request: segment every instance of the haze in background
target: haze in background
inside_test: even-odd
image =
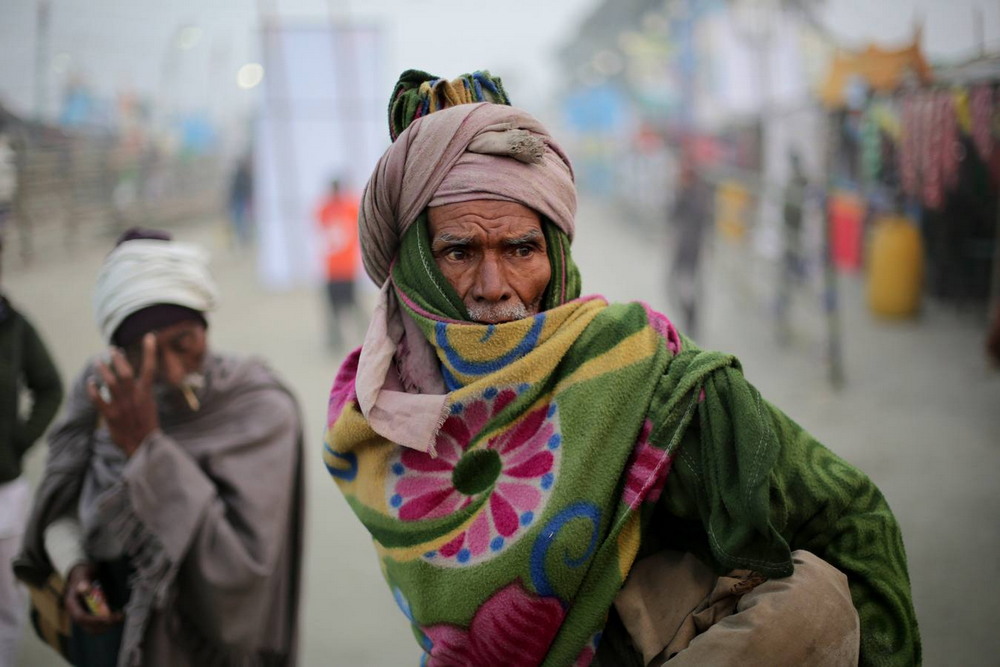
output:
[[[552,54],[573,32],[598,0],[560,0],[554,3],[525,0],[475,4],[460,0],[372,0],[348,2],[313,0],[174,0],[170,2],[107,0],[4,0],[0,28],[0,101],[18,114],[54,118],[65,83],[75,78],[86,82],[98,97],[108,98],[130,89],[169,109],[204,112],[218,122],[244,117],[255,100],[255,93],[236,86],[236,75],[241,65],[261,60],[259,30],[262,16],[272,15],[284,22],[317,22],[349,19],[382,25],[388,47],[378,86],[388,92],[401,70],[414,66],[448,78],[474,68],[488,68],[502,76],[517,103],[537,112],[559,84]],[[907,40],[919,20],[923,25],[923,45],[931,60],[968,57],[982,37],[987,47],[1000,45],[1000,4],[981,0],[882,0],[841,0],[819,3],[818,20],[845,46],[861,46],[871,40],[892,44]],[[49,6],[49,43],[38,50],[38,5]]]

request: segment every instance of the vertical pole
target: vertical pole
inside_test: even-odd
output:
[[[994,245],[992,264],[992,276],[987,307],[987,322],[992,322],[992,317],[1000,317],[1000,194],[998,194],[998,199]]]
[[[973,26],[975,33],[977,49],[977,54],[979,58],[983,58],[986,52],[985,48],[984,27],[984,20],[982,8],[977,6],[973,8]]]
[[[35,86],[34,97],[34,115],[36,121],[42,121],[48,106],[47,100],[48,62],[50,31],[50,0],[39,0],[36,9],[36,44],[34,82]]]
[[[844,376],[840,308],[837,275],[833,260],[833,252],[831,240],[832,226],[829,202],[836,154],[839,144],[839,114],[828,112],[826,120],[827,125],[825,158],[824,163],[826,188],[823,198],[823,214],[825,223],[822,244],[824,273],[823,304],[826,319],[827,337],[827,367],[829,384],[835,389],[842,388],[845,380]]]

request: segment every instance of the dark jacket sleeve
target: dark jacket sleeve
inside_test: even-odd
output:
[[[22,347],[24,363],[22,367],[26,384],[32,395],[32,406],[30,415],[16,430],[16,444],[22,454],[44,433],[57,412],[63,397],[63,386],[58,372],[47,349],[38,334],[28,321],[24,320]]]

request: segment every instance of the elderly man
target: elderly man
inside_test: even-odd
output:
[[[580,297],[579,277],[570,255],[576,200],[569,160],[541,125],[525,112],[493,102],[507,102],[501,86],[482,72],[449,83],[408,71],[396,88],[390,120],[394,143],[381,158],[367,186],[359,219],[365,267],[382,289],[364,345],[344,362],[333,385],[324,453],[326,466],[373,539],[383,571],[430,664],[744,664],[765,665],[916,664],[921,651],[899,528],[881,494],[868,478],[823,447],[755,391],[732,356],[700,350],[664,317],[641,304],[610,304],[600,297]]]
[[[102,335],[112,346],[109,355],[89,361],[75,383],[60,423],[54,428],[46,470],[34,504],[23,551],[14,568],[20,577],[37,588],[55,571],[65,577],[64,603],[72,624],[66,655],[76,665],[294,665],[303,519],[300,418],[296,401],[283,383],[262,361],[214,353],[208,349],[205,315],[217,298],[203,249],[172,241],[164,233],[131,231],[105,259],[95,292],[95,308]]]

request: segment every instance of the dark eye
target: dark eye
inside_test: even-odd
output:
[[[461,247],[452,247],[445,250],[443,254],[446,258],[455,261],[461,261],[468,258],[468,254],[465,248]]]
[[[523,258],[530,257],[535,251],[535,247],[531,245],[527,244],[521,244],[523,245],[518,245],[513,248],[513,254],[517,257]]]
[[[189,333],[186,333],[170,341],[169,345],[174,352],[182,354],[192,351],[194,348],[196,343],[195,336]]]

